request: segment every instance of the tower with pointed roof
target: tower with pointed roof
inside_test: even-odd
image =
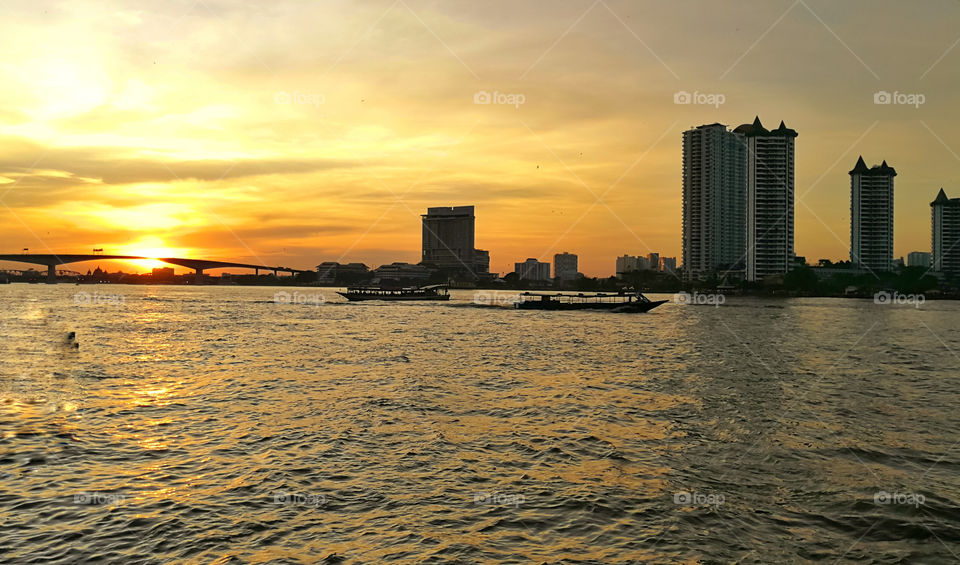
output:
[[[932,213],[932,270],[949,276],[960,277],[960,198],[948,198],[942,187],[935,200],[931,203]]]
[[[753,123],[740,126],[733,131],[743,136],[747,145],[746,160],[746,209],[745,214],[746,236],[746,279],[752,281],[759,281],[771,275],[785,274],[790,269],[794,261],[795,147],[796,131],[786,127],[782,120],[777,130],[766,130],[757,116]]]
[[[683,133],[683,239],[682,244],[684,276],[687,280],[704,280],[713,275],[722,278],[743,278],[745,248],[746,172],[746,148],[743,136],[730,131],[724,124],[714,123],[693,128]]]
[[[861,155],[854,168],[849,172],[851,180],[851,236],[850,261],[855,266],[873,273],[891,271],[893,267],[894,208],[894,178],[898,173],[884,161],[879,165],[868,168]]]

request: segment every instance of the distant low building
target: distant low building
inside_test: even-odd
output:
[[[617,258],[616,263],[615,274],[619,277],[626,273],[635,271],[639,269],[638,257],[628,255],[624,255]]]
[[[644,270],[650,270],[652,266],[650,258],[637,256],[624,255],[616,259],[616,275],[619,277],[626,273]],[[659,270],[659,262],[656,269]]]
[[[647,256],[648,263],[651,270],[658,271],[660,270],[660,257],[659,253],[650,252]]]
[[[322,284],[331,284],[338,281],[349,280],[351,281],[364,278],[370,274],[369,268],[364,263],[355,263],[341,264],[337,262],[324,262],[317,266],[317,270],[318,276],[317,281]]]
[[[171,280],[174,276],[174,269],[169,267],[161,267],[159,268],[153,268],[151,272],[153,278],[160,280]]]
[[[474,249],[473,255],[474,267],[474,273],[480,278],[489,278],[490,254],[487,250]]]
[[[554,254],[554,276],[562,281],[572,281],[577,279],[578,273],[578,255],[565,252],[563,254]]]
[[[910,252],[907,257],[907,267],[916,267],[931,268],[931,253],[916,251],[914,252]]]
[[[515,263],[515,272],[520,280],[546,281],[550,281],[550,263],[541,262],[534,258],[529,258],[521,263]]]
[[[665,273],[676,274],[677,270],[677,261],[676,257],[660,257],[660,271]]]
[[[416,265],[403,262],[395,262],[388,265],[381,265],[372,271],[374,277],[380,281],[415,282],[415,283],[424,282],[430,278],[431,270],[421,265]]]

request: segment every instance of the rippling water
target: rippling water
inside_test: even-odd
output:
[[[472,305],[473,292],[456,291],[448,304],[346,304],[329,289],[298,289],[290,304],[276,303],[271,288],[6,285],[0,288],[0,562],[234,563],[731,563],[818,562],[943,563],[960,561],[960,328],[958,303],[926,302],[921,308],[839,299],[767,300],[731,297],[720,307],[667,304],[647,315],[526,311]],[[77,331],[79,349],[63,342],[66,331]]]

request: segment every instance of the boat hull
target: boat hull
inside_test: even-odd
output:
[[[551,301],[526,301],[520,302],[515,305],[517,309],[532,310],[566,311],[575,310],[597,310],[621,313],[642,313],[647,312],[669,301],[666,300],[645,302],[629,302],[615,303],[611,302],[605,303],[600,302],[592,303],[573,303],[550,300]]]
[[[345,298],[349,301],[442,301],[449,300],[449,295],[423,296],[395,296],[381,295],[381,296],[358,293],[342,292],[336,292]]]

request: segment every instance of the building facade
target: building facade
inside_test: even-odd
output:
[[[474,249],[473,257],[474,263],[474,271],[480,278],[484,278],[485,275],[489,275],[490,259],[490,253],[486,250]]]
[[[554,276],[562,281],[572,281],[577,279],[578,273],[578,255],[565,252],[563,253],[554,255]]]
[[[682,255],[685,277],[689,279],[704,279],[713,273],[743,270],[746,245],[746,175],[747,161],[745,140],[742,134],[730,131],[722,124],[716,123],[693,128],[683,133],[683,232]]]
[[[915,251],[908,253],[907,260],[907,267],[914,267],[931,268],[931,253]]]
[[[936,199],[931,203],[932,213],[932,270],[948,276],[960,276],[960,198],[948,198],[942,187]]]
[[[618,277],[626,273],[644,270],[650,270],[652,267],[649,258],[645,257],[625,255],[616,259],[616,274]]]
[[[660,271],[666,273],[672,274],[676,274],[677,270],[677,259],[674,257],[660,257]]]
[[[733,131],[744,136],[746,145],[746,279],[752,281],[759,281],[771,275],[785,274],[792,268],[794,260],[795,155],[795,140],[798,134],[783,123],[776,130],[765,130],[757,116],[753,123],[740,126]]]
[[[445,271],[471,271],[476,268],[475,255],[475,223],[474,206],[458,206],[454,207],[430,207],[422,217],[422,263]]]
[[[897,174],[894,168],[888,166],[885,160],[879,165],[868,168],[861,155],[853,169],[849,172],[851,179],[851,236],[850,259],[854,267],[874,272],[884,272],[893,270],[894,212],[894,178]]]
[[[659,253],[650,253],[646,256],[651,270],[659,272],[661,269],[660,261],[660,257]]]
[[[547,281],[551,281],[550,270],[550,263],[541,262],[534,258],[529,258],[521,263],[515,263],[515,272],[520,280]]]
[[[348,282],[355,282],[369,277],[370,270],[364,263],[355,263],[341,264],[337,262],[324,262],[317,266],[317,272],[318,282],[322,284],[331,284],[337,281]]]
[[[399,283],[422,283],[427,281],[431,277],[431,272],[427,267],[401,262],[395,262],[388,265],[381,265],[372,271],[376,281],[382,283],[386,281],[393,281]]]

